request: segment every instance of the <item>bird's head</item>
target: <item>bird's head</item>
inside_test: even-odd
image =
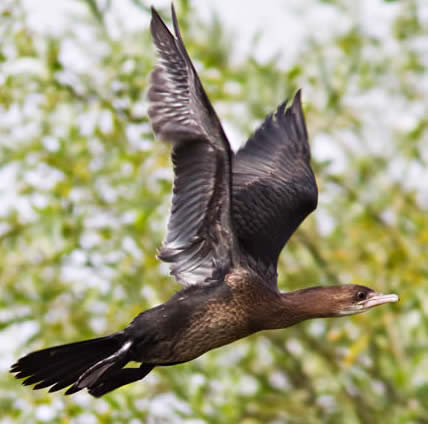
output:
[[[312,287],[282,294],[284,304],[289,312],[294,318],[290,321],[297,322],[313,318],[338,317],[361,313],[373,308],[384,304],[398,301],[399,297],[395,294],[383,294],[361,285],[349,284],[347,285],[325,286]]]
[[[377,292],[365,286],[352,284],[347,285],[335,286],[333,291],[330,294],[326,293],[327,296],[331,296],[329,302],[333,316],[342,316],[356,314],[364,312],[374,307],[389,303],[396,302],[399,300],[399,296],[395,294],[385,294]]]

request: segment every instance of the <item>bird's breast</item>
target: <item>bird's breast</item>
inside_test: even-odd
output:
[[[210,350],[230,343],[252,333],[249,323],[248,311],[245,306],[236,300],[220,301],[214,300],[206,303],[205,308],[199,308],[193,314],[192,319],[187,328],[185,328],[175,344],[175,352],[181,361],[187,361],[193,359]]]
[[[165,304],[143,313],[134,327],[141,330],[139,337],[141,341],[138,350],[138,360],[149,363],[164,364],[183,362],[189,361],[212,349],[231,343],[256,331],[252,325],[252,305],[247,293],[243,290],[223,285],[224,286],[207,294],[189,293],[178,294]]]

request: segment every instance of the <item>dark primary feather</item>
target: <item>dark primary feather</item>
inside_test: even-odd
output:
[[[231,183],[231,150],[220,123],[207,97],[183,44],[179,30],[175,13],[172,7],[172,12],[175,35],[172,35],[155,10],[152,9],[151,32],[160,58],[151,77],[151,84],[148,94],[151,104],[149,115],[154,131],[160,138],[173,143],[172,157],[175,175],[171,213],[166,239],[159,253],[159,259],[172,263],[171,272],[180,283],[187,284],[208,281],[214,277],[219,278],[223,277],[231,267],[234,251],[234,236],[231,225],[230,201]]]
[[[275,276],[278,257],[286,242],[306,216],[316,208],[318,195],[316,181],[310,165],[310,152],[306,127],[301,106],[301,96],[300,91],[296,95],[292,105],[286,110],[286,102],[279,106],[275,114],[270,114],[244,146],[235,156],[233,166],[233,220],[240,246],[250,256],[249,260],[262,272],[270,271]],[[272,278],[272,283],[276,284],[276,278]]]

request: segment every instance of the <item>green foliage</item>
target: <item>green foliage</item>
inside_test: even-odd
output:
[[[290,290],[318,284],[363,283],[383,292],[399,292],[402,302],[349,318],[308,322],[286,330],[262,333],[207,354],[191,363],[154,371],[146,379],[97,400],[82,392],[68,399],[60,393],[31,392],[5,372],[14,359],[30,350],[101,335],[123,328],[137,313],[164,301],[179,288],[167,274],[167,268],[155,259],[167,219],[172,176],[168,147],[153,140],[146,114],[145,89],[154,58],[147,26],[138,31],[127,31],[126,22],[117,19],[115,33],[109,25],[118,2],[80,1],[77,17],[61,35],[43,34],[31,28],[28,15],[20,1],[6,1],[0,8],[0,319],[1,340],[0,423],[255,423],[428,423],[428,309],[427,142],[427,64],[422,1],[385,2],[380,6],[385,14],[396,10],[383,35],[364,25],[360,9],[348,1],[306,1],[300,17],[303,23],[311,5],[327,7],[352,23],[344,30],[325,29],[330,36],[320,41],[310,30],[294,62],[284,70],[279,56],[264,64],[251,56],[233,64],[233,36],[218,18],[202,23],[190,1],[177,4],[187,47],[197,61],[202,79],[222,118],[242,134],[247,134],[280,102],[301,86],[313,151],[313,162],[320,190],[320,207],[295,234],[280,259],[280,288]],[[133,0],[134,11],[147,19],[149,11],[142,1]],[[77,57],[66,56],[72,49],[80,51]]]

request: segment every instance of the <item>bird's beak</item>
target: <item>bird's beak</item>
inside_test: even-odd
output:
[[[367,299],[361,302],[362,307],[365,309],[373,308],[373,307],[388,303],[396,302],[399,301],[399,296],[395,294],[384,294],[376,292],[373,292],[368,295]]]

